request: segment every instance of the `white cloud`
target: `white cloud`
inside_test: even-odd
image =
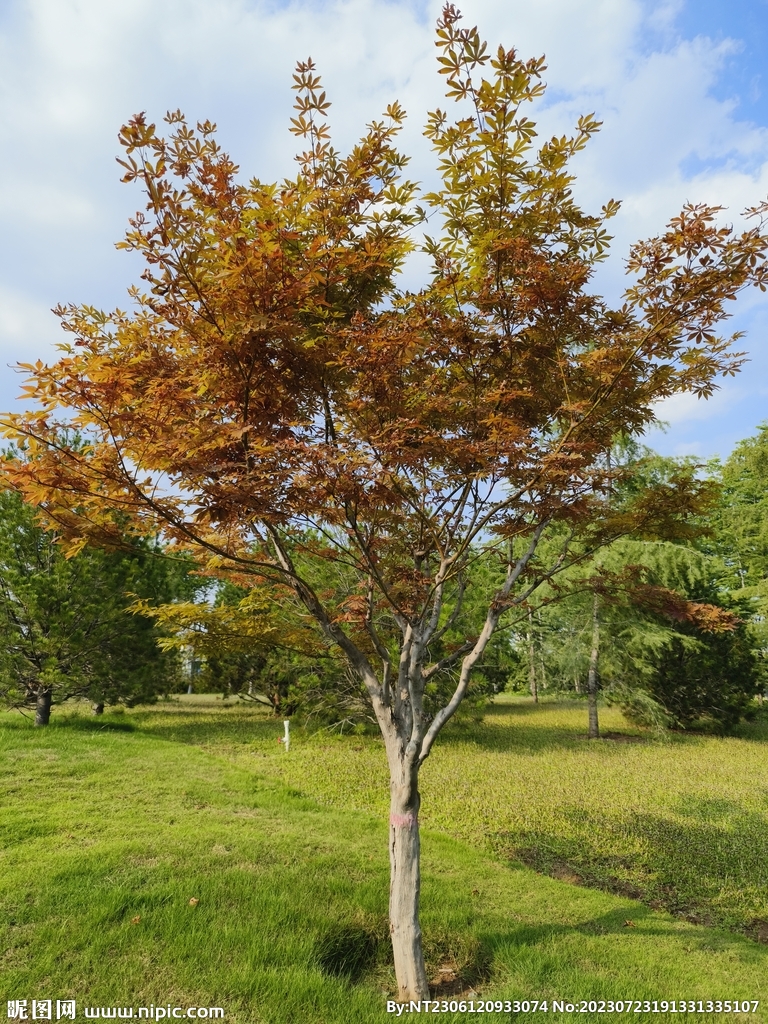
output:
[[[28,296],[0,286],[0,352],[13,351],[23,346],[30,338],[34,338],[37,344],[43,347],[59,342],[63,338],[58,318],[49,310],[43,309],[40,303]]]
[[[34,357],[41,351],[41,325],[59,300],[124,303],[125,286],[137,276],[135,263],[113,251],[128,216],[142,203],[138,191],[118,185],[116,130],[139,109],[154,119],[179,106],[193,119],[209,117],[219,123],[221,141],[247,174],[273,179],[291,172],[294,141],[286,129],[291,105],[291,73],[296,60],[313,55],[328,87],[335,142],[345,149],[392,98],[399,98],[410,112],[402,147],[415,155],[409,173],[423,180],[435,172],[421,129],[426,110],[442,102],[442,81],[435,73],[433,26],[441,5],[435,0],[336,0],[283,4],[227,0],[6,0],[0,27],[0,133],[8,155],[0,167],[0,213],[4,288],[12,296],[5,315],[5,337]],[[734,103],[713,98],[712,90],[739,41],[676,38],[675,21],[684,0],[462,0],[466,25],[477,23],[493,48],[500,40],[526,57],[547,53],[549,92],[538,113],[542,135],[570,130],[580,113],[594,111],[605,124],[600,136],[576,161],[578,197],[593,210],[610,197],[624,199],[622,211],[614,222],[616,261],[599,274],[598,284],[614,295],[624,286],[622,259],[631,241],[658,232],[686,199],[726,203],[733,214],[768,194],[768,131],[739,120]],[[697,407],[683,402],[671,410],[677,424],[700,422]]]
[[[672,427],[683,422],[688,423],[708,420],[725,415],[739,400],[744,391],[737,386],[716,391],[710,399],[698,398],[695,394],[686,393],[673,396],[659,403],[656,408],[658,419]]]

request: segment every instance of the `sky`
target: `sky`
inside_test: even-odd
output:
[[[139,110],[155,121],[179,107],[192,119],[217,122],[220,142],[249,177],[275,181],[292,172],[291,76],[296,60],[315,59],[333,105],[330,114],[334,144],[344,151],[394,98],[410,113],[401,146],[413,157],[408,173],[428,187],[434,180],[434,161],[422,132],[427,111],[444,104],[432,37],[441,4],[428,0],[311,0],[304,2],[221,0],[0,0],[0,390],[0,410],[14,407],[24,377],[13,368],[18,361],[52,360],[63,335],[51,308],[62,302],[128,308],[127,288],[142,272],[135,256],[115,250],[131,215],[144,204],[138,187],[120,184],[117,135],[120,125]],[[568,132],[580,114],[595,112],[603,131],[575,161],[577,199],[594,212],[609,198],[621,199],[610,260],[600,269],[594,286],[615,302],[626,285],[624,261],[632,241],[659,233],[687,200],[726,206],[728,223],[740,224],[740,212],[768,196],[768,0],[464,0],[456,5],[489,43],[515,47],[522,57],[546,55],[548,90],[533,112],[541,137]],[[667,429],[651,431],[646,441],[665,454],[723,458],[768,417],[768,297],[754,290],[739,298],[727,329],[746,332],[738,346],[750,361],[707,402],[681,395],[658,408]],[[408,272],[417,284],[417,261]]]

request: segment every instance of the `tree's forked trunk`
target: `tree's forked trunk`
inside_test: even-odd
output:
[[[397,613],[403,636],[397,666],[368,618],[369,633],[384,666],[381,681],[365,654],[326,611],[309,584],[302,582],[276,529],[267,527],[281,568],[293,578],[296,595],[320,624],[330,641],[339,645],[350,666],[367,689],[385,744],[390,772],[390,812],[389,835],[390,869],[390,930],[400,1001],[429,999],[429,985],[426,973],[419,919],[420,859],[418,771],[444,724],[453,716],[468,689],[472,671],[483,654],[500,618],[505,600],[532,557],[548,521],[538,524],[527,549],[515,562],[511,556],[504,584],[496,593],[479,636],[471,647],[465,645],[444,665],[439,661],[424,671],[429,640],[442,636],[453,620],[451,615],[440,631],[440,616],[443,605],[443,588],[455,557],[443,558],[434,582],[435,589],[428,621],[415,624]],[[433,717],[425,714],[423,705],[424,687],[436,672],[453,664],[461,656],[461,667],[458,683],[449,701]]]
[[[429,989],[424,961],[419,916],[420,876],[420,844],[418,815],[420,800],[417,783],[417,768],[406,773],[402,766],[389,766],[392,776],[389,826],[390,888],[389,917],[395,969],[400,1001],[428,999]]]
[[[588,712],[589,716],[588,739],[599,739],[599,731],[597,701],[597,693],[598,685],[597,672],[599,653],[600,630],[599,617],[599,601],[598,596],[595,592],[593,600],[592,631],[592,646],[590,656],[588,676]]]
[[[52,689],[48,687],[38,691],[36,698],[36,702],[34,726],[45,726],[49,724],[52,700]]]

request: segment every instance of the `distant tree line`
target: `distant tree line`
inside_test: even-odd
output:
[[[767,685],[768,648],[768,424],[739,444],[727,461],[698,468],[693,460],[665,459],[626,441],[616,447],[614,458],[636,469],[610,499],[619,511],[628,487],[636,495],[652,481],[655,486],[682,470],[704,472],[715,486],[711,509],[678,540],[630,538],[615,541],[536,590],[511,623],[496,633],[475,671],[461,714],[474,716],[490,698],[506,689],[584,697],[590,707],[589,735],[598,736],[597,695],[621,707],[630,720],[653,727],[728,729],[753,713]],[[168,557],[160,544],[136,539],[110,551],[89,545],[72,555],[63,550],[56,532],[37,523],[36,511],[11,490],[0,493],[0,615],[5,641],[0,652],[0,697],[7,708],[34,709],[36,724],[47,724],[52,705],[74,698],[90,700],[98,712],[108,703],[135,704],[190,687],[268,704],[279,716],[299,715],[320,725],[361,727],[372,715],[360,683],[289,594],[259,592],[226,580],[206,594],[190,562]],[[435,661],[482,627],[483,609],[475,599],[501,571],[497,557],[478,546],[460,615],[447,626],[431,654]],[[342,589],[343,567],[323,565],[318,587]],[[551,560],[563,538],[553,529],[540,545],[541,562]],[[450,679],[428,686],[424,703],[439,706]]]
[[[763,425],[756,436],[741,442],[726,461],[698,468],[693,460],[664,459],[634,448],[637,472],[630,486],[642,489],[649,476],[660,480],[688,464],[717,485],[709,513],[695,522],[693,536],[681,541],[629,538],[617,541],[573,570],[555,587],[543,586],[531,600],[527,625],[511,634],[518,665],[511,686],[530,689],[535,699],[542,691],[583,694],[592,704],[597,691],[640,724],[658,727],[727,729],[753,713],[766,688],[768,660],[768,425]],[[595,715],[590,734],[599,734]],[[690,603],[680,606],[679,597]]]

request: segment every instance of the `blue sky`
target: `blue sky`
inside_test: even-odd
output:
[[[768,124],[768,64],[765,59],[768,46],[768,0],[698,0],[683,5],[676,20],[679,32],[686,36],[705,35],[717,42],[728,38],[738,43],[727,60],[721,80],[711,90],[720,99],[738,98],[738,115],[763,125]]]
[[[733,121],[754,126],[757,132],[764,135],[768,122],[768,0],[689,0],[678,5],[670,29],[680,39],[706,38],[724,50],[720,69],[710,85],[709,94],[720,103],[731,105]],[[732,327],[745,330],[746,336],[739,346],[748,350],[751,357],[740,376],[724,384],[720,393],[712,403],[687,402],[690,413],[672,421],[665,435],[652,438],[657,447],[669,452],[692,451],[697,454],[725,456],[737,439],[749,435],[759,423],[768,420],[768,303],[755,295],[749,297],[749,309],[740,311]],[[766,154],[764,141],[750,157],[726,148],[705,158],[694,152],[681,166],[690,177],[731,164],[741,166],[758,181]]]
[[[0,176],[0,408],[11,408],[22,381],[7,365],[19,360],[51,359],[61,331],[49,309],[61,301],[126,307],[126,288],[141,272],[132,258],[113,249],[132,213],[142,205],[139,192],[119,183],[116,135],[120,124],[139,109],[158,121],[167,109],[183,108],[192,119],[210,118],[219,124],[221,142],[248,175],[277,179],[291,170],[293,141],[287,130],[292,65],[310,54],[316,59],[331,97],[334,140],[342,149],[395,97],[410,111],[403,147],[414,155],[410,173],[428,185],[434,166],[420,131],[426,111],[441,103],[441,83],[435,71],[432,31],[439,3],[373,0],[280,3],[221,0],[0,0],[0,130],[4,142]],[[623,199],[611,262],[601,270],[597,285],[613,298],[623,289],[623,259],[632,240],[657,233],[686,200],[722,203],[737,223],[740,210],[768,196],[768,0],[468,0],[457,5],[490,42],[516,46],[523,56],[547,54],[549,91],[537,114],[541,135],[567,131],[581,113],[595,111],[605,124],[599,138],[578,160],[578,196],[588,208],[599,208],[608,197]],[[658,411],[670,428],[652,433],[650,443],[669,454],[724,455],[768,417],[768,299],[754,292],[739,300],[730,327],[747,332],[743,343],[752,361],[708,403],[681,396]]]

